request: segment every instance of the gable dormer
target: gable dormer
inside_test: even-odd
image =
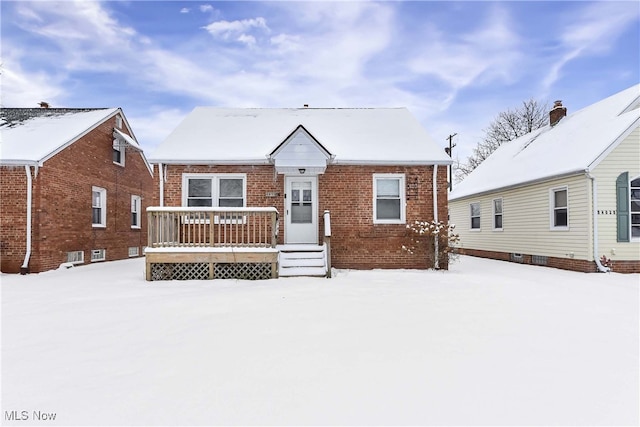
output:
[[[331,153],[321,144],[314,138],[312,134],[305,129],[303,125],[299,125],[291,134],[284,139],[268,156],[270,160],[275,166],[277,174],[300,174],[302,173],[310,175],[323,174],[329,161],[332,159]]]

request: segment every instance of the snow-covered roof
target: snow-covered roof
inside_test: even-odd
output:
[[[503,144],[452,190],[448,200],[452,200],[547,179],[584,172],[591,170],[634,129],[640,125],[640,85],[636,85],[614,95],[564,117],[554,126],[548,125],[512,141]]]
[[[24,164],[41,163],[82,136],[93,128],[118,112],[120,108],[80,109],[6,108],[8,109],[0,109],[0,164]]]
[[[406,108],[302,108],[274,109],[260,108],[234,109],[207,107],[196,107],[149,157],[153,163],[258,163],[269,163],[268,156],[301,124],[334,158],[333,163],[344,164],[450,164],[450,159],[439,145],[435,143],[423,127]]]

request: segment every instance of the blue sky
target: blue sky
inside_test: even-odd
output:
[[[195,106],[248,107],[367,107],[407,107],[444,148],[448,134],[457,133],[455,154],[463,161],[483,135],[483,130],[500,111],[516,107],[531,97],[547,103],[560,98],[570,113],[640,82],[640,4],[636,1],[614,2],[555,1],[551,2],[452,2],[419,1],[367,2],[131,1],[1,1],[2,70],[2,107],[36,107],[39,101],[47,101],[54,107],[122,107],[139,141],[150,153]]]

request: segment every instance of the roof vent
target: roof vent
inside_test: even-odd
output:
[[[309,106],[309,104],[304,104],[303,106],[304,108],[308,108]]]
[[[39,103],[39,106],[42,108],[46,108],[46,109],[50,108],[50,104],[47,102],[43,101]]]
[[[553,126],[557,124],[562,118],[566,116],[568,110],[562,104],[562,100],[556,100],[553,107],[549,113],[550,125]]]

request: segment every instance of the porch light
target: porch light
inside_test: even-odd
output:
[[[300,168],[298,169],[300,173],[300,174],[304,174],[306,170],[305,168]]]

